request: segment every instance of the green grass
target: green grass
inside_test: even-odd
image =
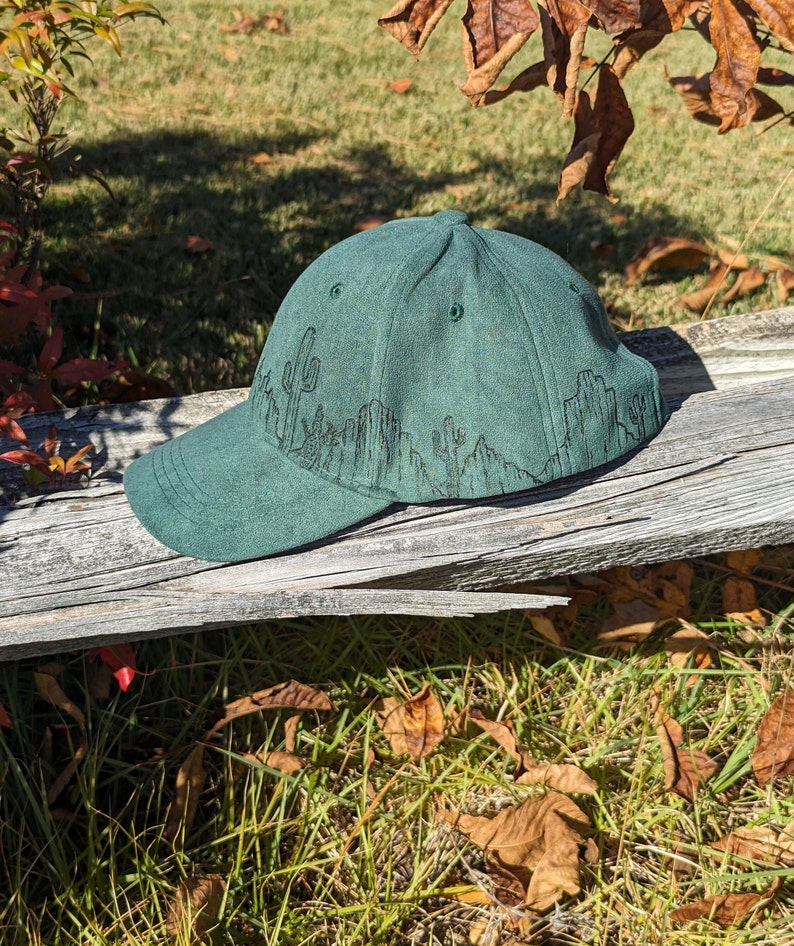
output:
[[[86,355],[100,310],[99,349],[109,357],[129,357],[171,380],[180,393],[248,383],[277,305],[299,273],[328,246],[351,234],[365,215],[408,216],[453,207],[466,209],[477,224],[506,228],[543,242],[568,259],[599,287],[619,326],[657,325],[692,318],[675,300],[693,281],[681,273],[625,288],[622,268],[649,236],[686,236],[732,248],[744,240],[791,166],[792,150],[786,124],[758,137],[753,127],[722,136],[692,120],[663,76],[710,68],[711,48],[691,33],[670,37],[628,76],[625,87],[638,124],[613,177],[617,206],[592,193],[577,193],[556,207],[556,181],[573,133],[572,123],[560,121],[559,101],[547,90],[514,96],[495,106],[473,109],[458,88],[465,77],[454,11],[439,25],[418,63],[375,24],[385,4],[361,1],[330,6],[314,0],[281,3],[291,33],[240,35],[219,30],[234,19],[223,3],[162,3],[169,26],[141,20],[122,31],[123,58],[97,41],[95,67],[84,67],[74,84],[82,101],[65,105],[60,117],[82,159],[76,164],[103,171],[117,199],[111,201],[93,181],[61,174],[48,199],[46,214],[48,277],[73,286],[76,295],[60,309],[74,348]],[[787,186],[760,220],[745,248],[752,254],[791,254],[794,188]],[[774,306],[770,289],[731,305],[730,312]],[[196,234],[214,242],[212,253],[192,257],[183,250],[188,236]],[[387,82],[406,76],[414,83],[404,96],[385,89]],[[539,54],[534,39],[520,55],[524,66]],[[774,90],[788,108],[794,106],[791,89]],[[607,244],[615,248],[605,260],[592,247]],[[252,155],[270,154],[270,163],[252,163]],[[74,277],[88,273],[89,285]]]
[[[789,885],[760,918],[727,933],[707,923],[673,931],[670,909],[708,893],[761,890],[770,883],[770,870],[729,866],[708,845],[737,823],[786,823],[794,817],[790,779],[759,790],[748,768],[757,725],[771,698],[758,681],[762,672],[776,691],[792,680],[791,562],[766,567],[763,604],[772,615],[766,630],[747,630],[728,621],[720,610],[724,564],[716,559],[697,565],[694,620],[746,663],[724,657],[690,687],[657,646],[605,653],[595,638],[608,603],[600,600],[578,621],[568,650],[541,641],[521,613],[447,622],[383,617],[285,622],[139,643],[138,663],[153,672],[107,700],[92,699],[83,654],[63,654],[62,686],[87,717],[88,750],[73,780],[52,808],[45,797],[80,737],[72,722],[36,695],[30,660],[0,666],[0,698],[14,721],[14,731],[0,730],[0,942],[5,946],[152,946],[166,943],[165,921],[174,892],[184,878],[220,873],[228,884],[214,941],[229,945],[467,944],[478,920],[512,943],[499,911],[468,905],[455,897],[481,878],[482,856],[437,819],[438,808],[490,811],[525,796],[503,751],[474,730],[452,731],[429,759],[409,764],[391,754],[370,707],[375,699],[432,684],[452,721],[469,706],[513,723],[523,743],[541,760],[577,762],[599,783],[599,794],[586,801],[601,859],[585,872],[583,893],[532,924],[531,942],[547,944],[716,946],[794,942],[794,895]],[[74,353],[88,354],[98,316],[100,354],[129,358],[173,381],[181,393],[248,383],[278,302],[304,267],[369,213],[406,217],[458,206],[481,225],[504,227],[548,244],[595,282],[620,325],[659,325],[690,318],[674,301],[691,281],[658,279],[626,289],[623,266],[648,236],[681,235],[734,247],[745,239],[752,254],[790,254],[794,207],[790,186],[756,223],[791,164],[792,147],[782,128],[759,137],[749,129],[721,137],[691,121],[662,75],[708,68],[710,52],[699,39],[684,35],[665,42],[626,82],[638,126],[612,179],[620,204],[580,193],[555,206],[556,178],[572,133],[552,95],[540,92],[474,111],[456,88],[463,80],[457,25],[442,23],[418,65],[374,25],[388,3],[281,2],[291,33],[245,37],[218,31],[232,16],[221,3],[162,3],[169,27],[142,22],[123,33],[123,59],[98,48],[95,69],[85,69],[75,84],[83,99],[62,110],[83,166],[104,171],[116,200],[86,179],[58,178],[46,209],[48,276],[76,289],[60,312]],[[300,774],[285,777],[245,756],[284,747],[286,712],[268,712],[237,721],[211,741],[196,821],[177,846],[162,837],[179,766],[223,703],[290,677],[327,690],[337,709],[301,721],[297,746],[309,763]],[[695,746],[719,758],[723,768],[693,806],[663,790],[664,776],[649,703],[654,689]],[[193,233],[213,241],[212,253],[191,257],[183,247]],[[732,311],[775,305],[770,292],[733,304]],[[383,86],[401,76],[414,80],[407,95],[395,95]],[[595,257],[592,244],[614,244],[606,260]]]
[[[670,910],[706,894],[762,890],[785,869],[728,863],[710,844],[736,826],[748,823],[786,825],[794,816],[790,778],[759,789],[748,762],[759,722],[776,691],[793,680],[791,588],[760,584],[761,605],[773,615],[765,629],[741,627],[718,614],[725,564],[718,558],[698,563],[694,620],[724,646],[725,654],[688,686],[689,670],[672,667],[659,644],[612,652],[599,649],[596,634],[609,604],[602,599],[580,612],[569,647],[561,651],[539,638],[521,613],[446,621],[384,617],[306,620],[181,636],[137,645],[138,660],[152,673],[105,701],[90,697],[83,655],[63,655],[62,687],[87,718],[88,753],[63,795],[49,808],[43,798],[68,759],[77,734],[72,722],[36,695],[30,660],[0,667],[0,691],[16,727],[0,733],[0,843],[4,896],[0,903],[0,942],[51,946],[166,943],[165,920],[174,891],[185,877],[220,874],[228,884],[213,942],[231,944],[464,944],[477,920],[489,921],[510,942],[501,910],[464,904],[458,895],[482,882],[483,855],[438,819],[439,808],[486,813],[526,797],[533,790],[513,783],[509,757],[476,728],[454,725],[468,707],[513,723],[519,738],[539,760],[581,765],[600,786],[596,796],[580,801],[591,817],[600,860],[583,874],[583,893],[531,922],[533,942],[695,946],[794,942],[794,892],[787,885],[762,916],[726,932],[706,922],[676,929],[669,919]],[[179,766],[224,703],[290,677],[323,688],[335,703],[333,712],[303,715],[296,740],[304,771],[287,777],[247,756],[284,747],[287,710],[262,712],[236,721],[210,740],[205,755],[207,777],[194,823],[175,845],[162,836]],[[444,743],[423,761],[394,756],[376,721],[372,703],[381,696],[413,693],[429,681],[444,708],[449,730]],[[723,768],[692,805],[664,790],[664,774],[651,706],[652,692],[685,729],[687,743],[716,757]],[[792,559],[773,552],[757,574],[779,586],[791,581]]]

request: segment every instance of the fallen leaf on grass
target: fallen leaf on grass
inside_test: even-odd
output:
[[[213,243],[207,239],[197,235],[190,235],[185,242],[185,249],[188,253],[196,255],[201,255],[206,253],[213,249]]]
[[[322,711],[331,711],[334,707],[327,694],[293,680],[284,682],[231,702],[225,705],[220,719],[206,731],[204,738],[208,739],[224,726],[234,720],[253,713],[271,709],[288,708],[303,711],[309,710]]]
[[[520,804],[504,809],[492,818],[447,812],[441,813],[447,822],[486,853],[486,864],[494,865],[496,882],[505,887],[505,874],[512,876],[511,889],[518,883],[524,892],[523,901],[530,910],[544,911],[566,894],[575,895],[580,891],[580,869],[583,859],[591,863],[596,855],[595,844],[587,837],[591,827],[587,815],[567,796],[551,791],[544,795],[530,797]]]
[[[180,767],[177,773],[174,799],[169,808],[163,833],[166,839],[173,842],[181,835],[186,835],[192,826],[198,808],[199,798],[206,779],[206,772],[203,765],[204,749],[203,744],[196,744]]]
[[[683,622],[685,626],[675,632],[667,638],[664,645],[665,651],[672,665],[680,669],[688,667],[698,670],[707,669],[712,663],[712,647],[709,635],[693,625]],[[696,673],[689,676],[686,681],[686,686],[692,686],[699,679]]]
[[[704,245],[695,241],[679,237],[659,237],[648,240],[628,263],[625,270],[625,284],[629,286],[635,283],[649,272],[664,269],[684,269],[693,270],[698,268],[704,260],[712,256],[712,251]]]
[[[788,297],[792,290],[794,290],[794,271],[787,268],[781,268],[776,271],[776,283],[778,300],[782,306],[787,303]]]
[[[578,602],[570,601],[567,605],[550,607],[543,611],[535,610],[527,610],[525,613],[536,632],[557,646],[565,647],[569,641],[578,610]]]
[[[400,754],[408,753],[412,758],[420,758],[429,754],[444,738],[445,722],[442,707],[427,682],[417,695],[402,703],[392,697],[385,698],[376,704],[376,713],[381,728],[388,740],[393,752]]]
[[[656,731],[661,746],[664,764],[665,778],[665,790],[674,792],[689,802],[693,801],[698,788],[708,780],[719,768],[718,764],[702,751],[684,747],[683,731],[679,723],[662,711],[662,719]]]
[[[766,282],[766,274],[757,266],[752,266],[746,270],[740,272],[734,284],[721,298],[721,303],[726,304],[744,296],[764,286]]]
[[[647,639],[660,624],[660,613],[657,606],[636,599],[635,601],[614,603],[612,616],[605,620],[598,635],[599,642],[603,646],[616,645],[620,647],[630,647]]]
[[[170,905],[166,919],[166,932],[172,943],[189,944],[200,944],[217,921],[227,884],[219,873],[200,877],[193,877],[182,881],[176,891]]]
[[[760,786],[766,786],[774,777],[794,774],[794,690],[786,689],[772,704],[759,725],[755,749],[752,754],[752,763],[754,774]]]
[[[62,669],[59,665],[46,665],[34,673],[34,681],[39,695],[57,708],[71,716],[78,725],[80,733],[80,741],[73,750],[71,760],[59,774],[47,791],[46,797],[48,805],[52,806],[69,783],[87,754],[88,740],[84,712],[68,698],[55,678],[55,673],[59,673]]]
[[[515,774],[515,784],[540,785],[562,792],[585,794],[594,794],[598,789],[598,784],[576,765],[561,763],[544,763],[536,761],[518,742],[515,732],[511,724],[487,719],[479,710],[473,709],[467,713],[469,719],[490,736],[496,740],[518,764]]]
[[[713,895],[678,908],[670,913],[670,919],[676,923],[685,923],[706,918],[723,928],[736,925],[749,915],[755,908],[769,901],[775,896],[780,885],[778,878],[766,892],[759,894],[755,893],[741,894]]]
[[[255,17],[244,13],[238,9],[233,9],[234,22],[230,24],[224,24],[219,27],[222,32],[233,33],[241,33],[245,35],[249,35],[257,30],[264,29],[268,31],[283,34],[289,33],[289,28],[282,11],[266,13],[259,17]]]
[[[1,702],[0,704],[0,725],[5,727],[11,729],[13,728],[13,724],[5,708]]]
[[[677,301],[693,312],[701,314],[707,309],[720,290],[729,270],[727,264],[721,261],[715,261],[711,266],[705,283],[699,288],[689,293],[681,295]]]
[[[387,83],[385,87],[388,90],[398,94],[404,94],[412,87],[412,80],[407,78],[396,80]]]
[[[751,826],[736,829],[714,843],[713,847],[728,854],[769,865],[788,867],[794,866],[794,820],[779,831],[766,826]]]

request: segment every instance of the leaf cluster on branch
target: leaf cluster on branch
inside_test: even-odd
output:
[[[492,104],[513,93],[549,86],[561,101],[563,118],[574,118],[574,138],[562,169],[558,190],[560,200],[579,184],[614,200],[609,185],[609,176],[634,128],[634,120],[621,82],[632,67],[651,49],[689,22],[713,48],[717,59],[707,74],[666,77],[695,119],[718,127],[720,133],[758,121],[786,115],[782,106],[757,85],[779,86],[794,84],[794,75],[762,65],[762,55],[768,48],[794,52],[794,0],[552,0],[489,0],[468,0],[462,17],[463,55],[468,77],[462,89],[474,106]],[[378,22],[416,57],[454,0],[399,0]],[[528,66],[503,87],[493,88],[502,71],[535,32],[541,32],[543,59]],[[610,54],[598,63],[584,53],[587,33],[595,28],[614,38]],[[580,71],[593,68],[598,74],[593,95],[580,87]]]

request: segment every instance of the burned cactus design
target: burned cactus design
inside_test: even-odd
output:
[[[316,357],[309,358],[316,336],[316,330],[311,326],[306,329],[301,341],[294,365],[289,361],[285,364],[281,383],[288,396],[283,432],[280,443],[282,448],[288,451],[292,449],[297,425],[299,404],[301,395],[315,390],[320,368],[320,359]]]
[[[456,429],[451,415],[446,415],[443,424],[443,442],[441,432],[434,430],[432,434],[434,456],[444,461],[446,469],[446,493],[450,496],[456,495],[460,486],[460,466],[458,456],[459,449],[465,443],[466,437],[465,429],[461,427]]]
[[[643,441],[646,437],[646,428],[645,417],[647,409],[646,399],[644,395],[638,394],[634,394],[629,409],[629,417],[632,423],[637,430],[637,437],[639,441]]]

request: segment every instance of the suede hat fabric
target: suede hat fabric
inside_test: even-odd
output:
[[[394,503],[423,503],[446,498],[484,498],[518,491],[596,467],[622,456],[657,433],[668,416],[654,367],[618,342],[595,290],[555,253],[517,235],[472,227],[464,213],[446,210],[432,217],[397,220],[353,236],[328,250],[299,277],[285,299],[271,328],[247,401],[133,461],[123,478],[129,502],[143,525],[164,544],[183,554],[213,561],[237,561],[281,552],[321,539],[382,511]]]

